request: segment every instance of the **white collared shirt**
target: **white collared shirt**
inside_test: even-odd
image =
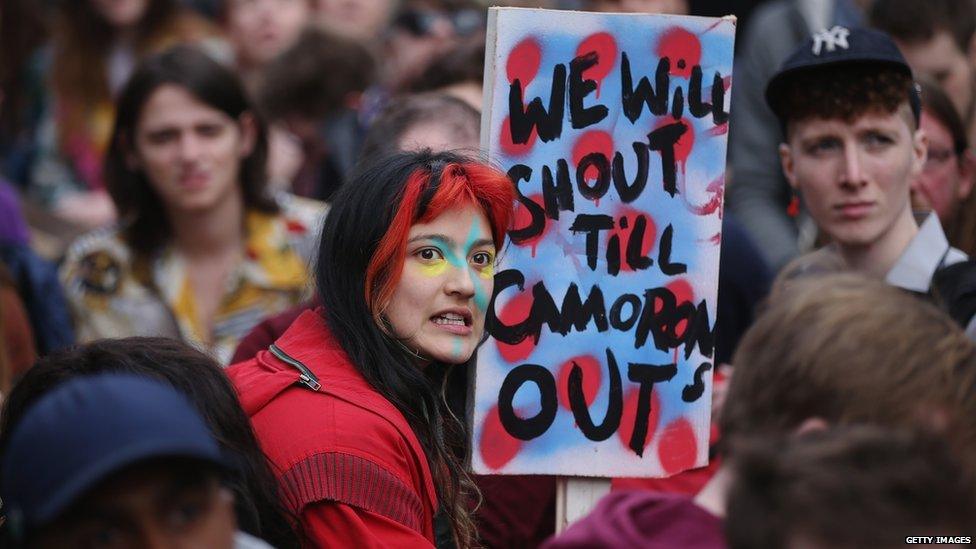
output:
[[[921,224],[918,232],[887,274],[885,280],[888,284],[911,291],[921,293],[928,293],[937,270],[967,260],[968,256],[961,251],[950,246],[936,213],[929,213]],[[976,341],[976,316],[966,325],[966,334],[972,340]]]

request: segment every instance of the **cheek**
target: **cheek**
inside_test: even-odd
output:
[[[427,279],[432,279],[440,276],[444,274],[448,267],[447,261],[442,260],[432,264],[420,265],[417,268],[418,274]]]

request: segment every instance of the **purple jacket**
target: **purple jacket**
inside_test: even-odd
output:
[[[626,548],[667,549],[678,548],[689,549],[724,549],[726,545],[724,537],[722,520],[696,505],[692,499],[684,495],[660,493],[645,491],[621,491],[611,493],[602,499],[593,511],[557,537],[551,538],[543,545],[543,549]]]

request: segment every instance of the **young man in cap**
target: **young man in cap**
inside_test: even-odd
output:
[[[156,547],[267,548],[263,542],[237,533],[231,492],[220,483],[228,467],[206,425],[185,397],[159,381],[123,374],[103,374],[72,379],[51,390],[28,409],[9,434],[0,459],[0,487],[6,519],[5,536],[16,547]]]
[[[909,187],[922,170],[926,157],[927,138],[918,128],[920,101],[911,71],[894,42],[882,32],[836,26],[813,36],[789,57],[768,85],[765,98],[783,126],[786,141],[779,148],[783,171],[791,186],[802,195],[805,206],[830,244],[795,261],[781,275],[787,278],[808,272],[850,270],[885,279],[889,284],[920,294],[933,295],[955,319],[975,333],[970,321],[976,308],[970,288],[976,286],[976,269],[963,253],[950,247],[936,215],[928,215],[919,226],[912,213]]]

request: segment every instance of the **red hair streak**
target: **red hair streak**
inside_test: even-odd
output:
[[[389,302],[401,275],[406,253],[406,244],[411,226],[432,221],[449,209],[474,205],[479,206],[485,214],[490,225],[496,251],[501,249],[513,216],[515,193],[513,184],[506,175],[486,165],[474,162],[448,164],[443,168],[440,183],[422,216],[418,216],[420,198],[431,183],[431,173],[420,169],[410,175],[402,191],[402,196],[390,226],[377,246],[366,270],[365,289],[367,306],[376,314],[383,305]]]

